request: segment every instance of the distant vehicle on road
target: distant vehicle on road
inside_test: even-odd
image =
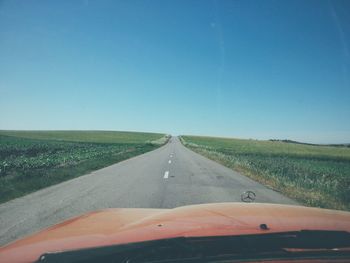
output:
[[[219,203],[185,206],[172,209],[135,209],[131,208],[109,209],[91,212],[51,227],[38,233],[16,241],[0,249],[0,262],[158,262],[319,262],[350,262],[350,212],[296,206],[273,204],[241,203]]]

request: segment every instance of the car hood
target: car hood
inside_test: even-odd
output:
[[[0,248],[0,262],[32,262],[38,259],[44,253],[79,249],[84,248],[97,247],[169,238],[184,237],[239,235],[307,230],[323,230],[350,231],[350,212],[285,205],[249,203],[216,203],[210,204],[193,205],[169,209],[145,209],[125,208],[107,209],[88,213],[71,219]],[[266,224],[267,229],[260,225]]]

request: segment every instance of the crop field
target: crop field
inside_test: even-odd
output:
[[[0,131],[0,202],[4,202],[14,198],[50,185],[82,175],[94,170],[107,166],[154,149],[165,143],[167,139],[164,134],[128,132],[69,131]]]
[[[154,141],[165,136],[164,134],[150,133],[135,132],[113,131],[0,131],[0,135],[31,139],[50,140],[60,141],[81,142],[104,143],[142,143]]]
[[[182,136],[181,141],[187,147],[209,158],[219,162],[226,166],[238,171],[251,178],[277,190],[290,197],[306,205],[333,209],[350,210],[350,147],[314,146],[276,141],[262,141],[207,137],[191,136]]]

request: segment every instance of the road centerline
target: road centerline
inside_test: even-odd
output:
[[[166,171],[163,178],[166,179],[168,179],[169,175],[169,171]]]

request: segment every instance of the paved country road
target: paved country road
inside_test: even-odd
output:
[[[243,191],[252,190],[257,194],[256,202],[278,203],[285,204],[297,204],[296,202],[213,161],[199,155],[184,147],[176,137],[172,137],[169,143],[153,151],[96,171],[91,173],[36,192],[0,205],[0,246],[4,244],[76,215],[93,210],[108,208],[126,207],[141,208],[173,208],[179,206],[203,203],[240,201],[240,196]]]

